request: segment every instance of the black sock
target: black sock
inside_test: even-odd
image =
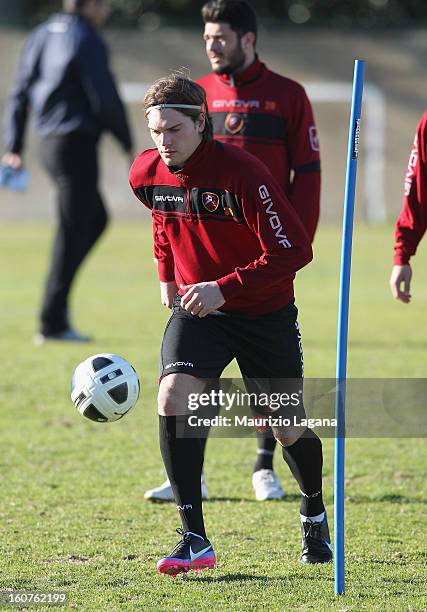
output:
[[[265,432],[257,432],[257,440],[258,444],[257,455],[257,459],[253,468],[253,472],[263,469],[273,470],[273,463],[274,453],[277,442],[273,435],[271,428],[270,428]]]
[[[314,432],[307,428],[302,436],[292,445],[282,449],[283,457],[299,485],[302,495],[300,513],[307,517],[319,515],[325,510],[323,503],[322,492],[322,471],[323,463],[322,444],[320,439]]]
[[[202,457],[202,472],[203,470],[204,462],[206,445],[207,441],[207,437],[209,433],[209,429],[207,429],[206,437],[204,437],[200,438],[200,442]]]
[[[207,440],[211,429],[209,425],[200,425],[195,429],[196,433],[200,440],[201,449],[202,455],[202,472],[204,467],[205,452]],[[206,407],[200,407],[197,412],[197,416],[201,418],[205,418],[210,420],[219,414],[220,410],[220,406],[210,406]]]
[[[164,463],[174,494],[184,531],[190,531],[206,538],[202,509],[201,488],[200,482],[203,458],[200,438],[184,437],[177,437],[177,426],[181,427],[186,421],[187,417],[159,416],[159,429],[160,447]]]

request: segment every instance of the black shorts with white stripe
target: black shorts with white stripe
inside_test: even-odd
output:
[[[235,358],[242,374],[243,378],[284,378],[301,379],[303,375],[303,358],[301,337],[297,321],[298,310],[293,301],[281,309],[262,315],[248,315],[240,313],[228,313],[217,311],[203,318],[190,314],[180,306],[180,298],[178,294],[174,300],[172,314],[165,329],[160,356],[160,377],[173,373],[187,373],[199,378],[219,378],[227,365]]]

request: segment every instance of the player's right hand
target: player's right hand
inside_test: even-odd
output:
[[[410,286],[412,275],[411,267],[408,263],[404,265],[394,265],[392,271],[390,279],[390,286],[393,297],[405,303],[409,303],[411,299]],[[403,283],[403,291],[401,287]]]
[[[171,309],[173,304],[173,300],[178,290],[177,286],[175,281],[168,282],[164,282],[160,281],[161,304]]]
[[[3,156],[1,160],[2,164],[6,166],[9,166],[15,169],[18,169],[22,167],[22,159],[20,155],[15,153],[10,152],[6,152]]]

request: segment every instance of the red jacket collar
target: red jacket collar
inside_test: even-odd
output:
[[[174,168],[167,168],[181,181],[185,181],[193,171],[208,155],[214,145],[214,140],[207,142],[202,141],[191,156],[185,163],[183,168],[178,169]]]
[[[259,78],[262,74],[265,69],[265,64],[261,62],[256,55],[255,61],[248,67],[244,71],[234,74],[221,74],[217,76],[223,83],[232,86],[236,86],[245,84],[253,81]]]

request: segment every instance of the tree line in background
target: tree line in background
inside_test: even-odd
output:
[[[382,27],[394,27],[427,24],[427,0],[252,0],[252,4],[260,18],[267,26],[327,26],[340,28],[357,27],[367,28]],[[203,1],[197,0],[111,0],[113,10],[110,23],[114,25],[146,27],[151,29],[164,25],[192,25],[200,22],[200,11]],[[49,14],[61,9],[62,0],[15,0],[15,17],[19,14],[21,23],[32,25],[42,20]],[[0,7],[0,17],[3,12],[3,23],[7,22],[7,10]]]

